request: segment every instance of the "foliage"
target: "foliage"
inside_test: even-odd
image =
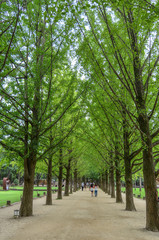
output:
[[[17,186],[19,184],[19,180],[18,179],[14,179],[14,184]]]

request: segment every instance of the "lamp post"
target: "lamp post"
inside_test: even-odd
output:
[[[14,218],[18,218],[19,216],[19,210],[14,210]]]

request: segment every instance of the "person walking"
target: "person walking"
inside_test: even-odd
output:
[[[95,185],[95,187],[94,191],[95,197],[97,197],[98,191],[98,187],[96,183]]]
[[[84,187],[84,182],[82,182],[81,186],[82,188],[82,192]]]
[[[91,195],[93,198],[93,183],[90,184]]]

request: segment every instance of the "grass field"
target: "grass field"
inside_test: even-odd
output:
[[[136,188],[136,191],[135,188],[133,188],[133,195],[134,193],[136,198],[139,194],[141,199],[142,197],[142,200],[144,196],[145,198],[145,190],[143,187],[140,192],[140,188]],[[123,193],[125,191],[125,187],[123,187],[121,189]],[[159,190],[158,188],[158,192],[159,194]]]
[[[14,187],[10,187],[10,190],[9,191],[0,191],[0,207],[5,206],[7,201],[11,201],[11,204],[17,202],[21,201],[21,199],[23,191],[17,191],[11,190],[11,189],[15,188],[13,189],[23,190],[23,187],[19,187],[18,186]],[[43,196],[43,192],[45,191],[34,191],[33,194],[34,199],[36,196],[37,198],[37,194],[40,194],[40,196]],[[39,187],[34,187],[35,190],[41,190],[39,189],[46,190],[47,188],[46,186],[42,187],[41,186]],[[57,189],[57,187],[52,187],[52,190]],[[2,186],[0,189],[1,190],[2,190]]]
[[[47,186],[38,186],[40,187],[34,186],[35,191],[36,190],[41,190],[39,189],[45,190],[43,189],[47,190]],[[13,189],[23,190],[23,187],[21,186],[13,186],[15,187],[10,187],[10,190]],[[52,187],[52,190],[57,189],[59,188],[56,187]]]
[[[7,201],[11,201],[11,204],[17,202],[21,201],[22,193],[22,191],[16,191],[11,190],[7,191],[0,191],[0,207],[5,206]],[[41,197],[43,194],[43,192],[34,192],[33,195],[34,198],[37,197],[37,193],[40,194]]]

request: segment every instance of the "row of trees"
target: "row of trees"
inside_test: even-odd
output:
[[[62,198],[62,174],[65,173],[66,181],[65,195],[68,195],[68,184],[73,172],[75,187],[78,176],[89,175],[89,176],[101,174],[102,186],[106,192],[111,192],[111,196],[115,197],[114,176],[116,181],[116,202],[122,202],[121,191],[121,178],[124,177],[126,184],[126,210],[132,211],[136,209],[133,201],[132,180],[132,174],[143,170],[144,182],[146,197],[146,229],[154,231],[159,230],[159,223],[158,208],[156,198],[156,180],[158,159],[158,136],[159,130],[158,121],[158,63],[159,59],[158,50],[158,1],[154,4],[144,0],[134,0],[130,2],[126,0],[115,1],[111,0],[82,0],[68,1],[36,0],[32,1],[13,0],[1,2],[2,14],[1,18],[2,28],[0,35],[1,46],[0,67],[1,80],[0,85],[0,143],[5,154],[13,156],[18,165],[23,166],[24,172],[24,189],[20,212],[20,216],[29,216],[33,214],[32,199],[35,173],[37,166],[47,171],[48,192],[47,197],[47,204],[52,204],[51,191],[51,182],[52,174],[56,173],[59,180],[58,198]],[[108,181],[110,186],[108,190]]]
[[[91,119],[95,119],[105,138],[99,141],[94,135],[93,144],[98,141],[100,145],[104,144],[110,159],[109,164],[111,169],[113,153],[115,157],[116,167],[117,172],[120,158],[122,156],[124,160],[126,188],[127,205],[126,209],[131,210],[135,210],[132,194],[132,171],[136,165],[143,166],[144,183],[146,195],[146,228],[149,230],[159,230],[159,223],[158,208],[156,198],[156,181],[155,166],[158,162],[158,120],[158,81],[158,63],[159,59],[158,50],[158,0],[155,5],[150,2],[141,0],[137,1],[108,1],[104,0],[88,1],[77,1],[72,12],[75,22],[78,37],[78,48],[76,52],[79,61],[85,70],[88,79],[91,79],[92,97],[88,101],[89,114]],[[98,115],[99,108],[103,110],[104,118]],[[116,180],[117,180],[121,173],[116,172]],[[84,10],[80,15],[78,11],[79,8]],[[107,159],[106,155],[100,152],[102,156]],[[121,145],[121,129],[123,132]]]
[[[79,106],[83,103],[78,100],[84,91],[78,79],[76,72],[72,72],[69,66],[69,61],[67,61],[68,44],[67,40],[70,29],[69,19],[64,20],[61,15],[62,3],[55,3],[52,1],[3,1],[1,4],[2,9],[1,54],[1,78],[0,93],[1,97],[0,110],[1,119],[0,122],[0,144],[6,151],[16,155],[16,158],[23,163],[24,171],[24,184],[23,199],[21,204],[20,213],[21,216],[28,216],[32,215],[32,198],[36,163],[42,159],[47,161],[48,166],[48,170],[50,174],[52,157],[58,150],[62,156],[61,146],[75,126],[80,116]]]

